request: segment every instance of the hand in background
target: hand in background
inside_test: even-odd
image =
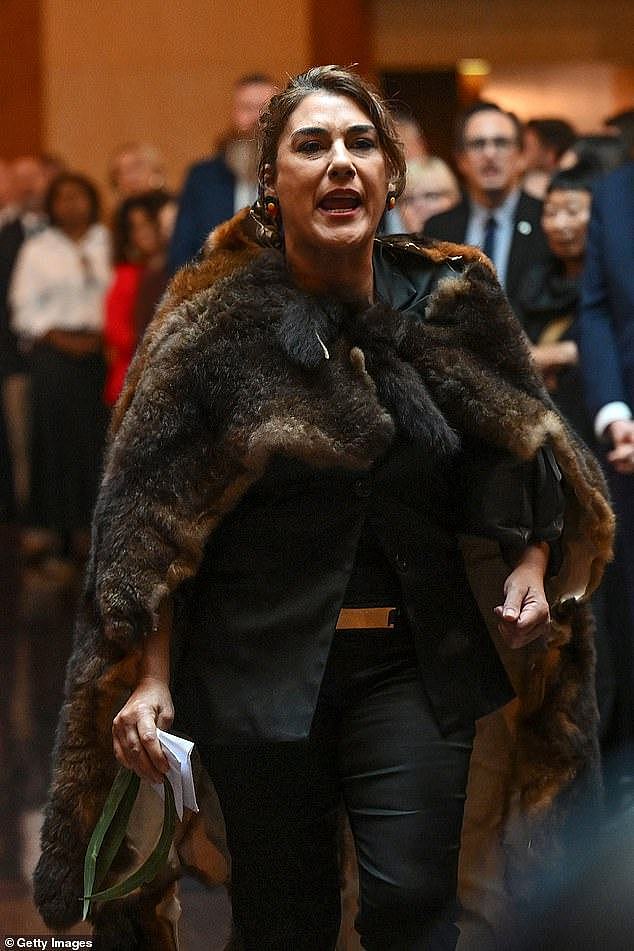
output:
[[[607,459],[616,471],[621,474],[634,474],[634,420],[620,420],[612,423],[608,428],[608,432],[614,447],[607,455]]]

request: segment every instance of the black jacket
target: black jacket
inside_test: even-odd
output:
[[[449,732],[505,703],[513,694],[470,590],[458,544],[459,533],[477,533],[499,541],[511,562],[530,540],[557,542],[563,522],[563,496],[552,454],[545,449],[533,463],[514,460],[509,454],[489,450],[478,440],[457,440],[450,450],[429,438],[420,442],[401,425],[390,444],[368,470],[317,467],[279,455],[216,530],[207,545],[196,578],[180,592],[182,660],[177,664],[176,703],[181,727],[205,744],[300,739],[308,734],[338,614],[345,596],[360,540],[369,530],[397,578],[401,593],[397,597],[413,633],[426,690],[441,730]],[[375,282],[379,296],[415,321],[423,319],[426,300],[442,278],[460,272],[462,261],[450,268],[378,242],[374,254]],[[403,403],[413,395],[402,393]]]
[[[10,309],[8,297],[12,274],[19,251],[25,239],[24,228],[20,220],[17,219],[8,223],[0,229],[0,379],[13,373],[26,371],[25,361],[18,351],[17,339],[10,326]]]
[[[542,202],[521,191],[515,214],[515,227],[509,253],[505,285],[505,292],[515,312],[519,316],[517,297],[522,280],[528,269],[535,264],[551,260],[552,256],[549,250],[541,225]],[[465,197],[457,206],[441,214],[432,217],[425,223],[424,234],[428,237],[458,243],[464,243],[470,215],[470,201]]]

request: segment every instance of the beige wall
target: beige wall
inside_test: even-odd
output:
[[[170,186],[179,186],[185,167],[193,160],[209,153],[228,120],[228,105],[233,81],[244,72],[266,71],[279,79],[304,67],[309,57],[308,0],[84,0],[42,0],[44,131],[44,147],[59,153],[72,165],[105,182],[109,157],[118,144],[131,140],[145,140],[159,147],[167,159]]]
[[[481,95],[496,99],[525,118],[540,115],[560,115],[571,119],[583,132],[597,129],[606,115],[634,104],[634,4],[629,0],[602,0],[595,2],[572,0],[464,0],[454,5],[440,0],[371,0],[371,19],[374,45],[373,52],[377,70],[413,70],[454,65],[462,58],[485,58],[492,66],[491,74],[481,89]]]
[[[496,67],[482,87],[481,96],[499,103],[502,107],[516,112],[523,120],[539,116],[562,116],[573,120],[580,132],[601,131],[602,120],[618,110],[634,106],[634,69],[617,68],[608,63],[589,63],[541,64],[537,66]]]

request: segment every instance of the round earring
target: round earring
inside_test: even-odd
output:
[[[267,196],[265,203],[265,209],[267,214],[270,218],[274,219],[278,216],[279,210],[279,203],[276,197],[271,196]]]
[[[396,204],[396,194],[394,191],[390,191],[387,196],[386,205],[388,210],[393,210]]]

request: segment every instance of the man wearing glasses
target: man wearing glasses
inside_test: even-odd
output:
[[[516,299],[525,272],[535,264],[548,259],[550,255],[544,234],[541,229],[541,202],[522,191],[519,184],[524,169],[522,151],[522,127],[516,116],[489,102],[478,102],[460,116],[457,123],[455,146],[457,166],[463,177],[466,193],[462,201],[452,209],[429,219],[424,230],[425,236],[479,246],[492,260],[511,304],[517,312]]]

